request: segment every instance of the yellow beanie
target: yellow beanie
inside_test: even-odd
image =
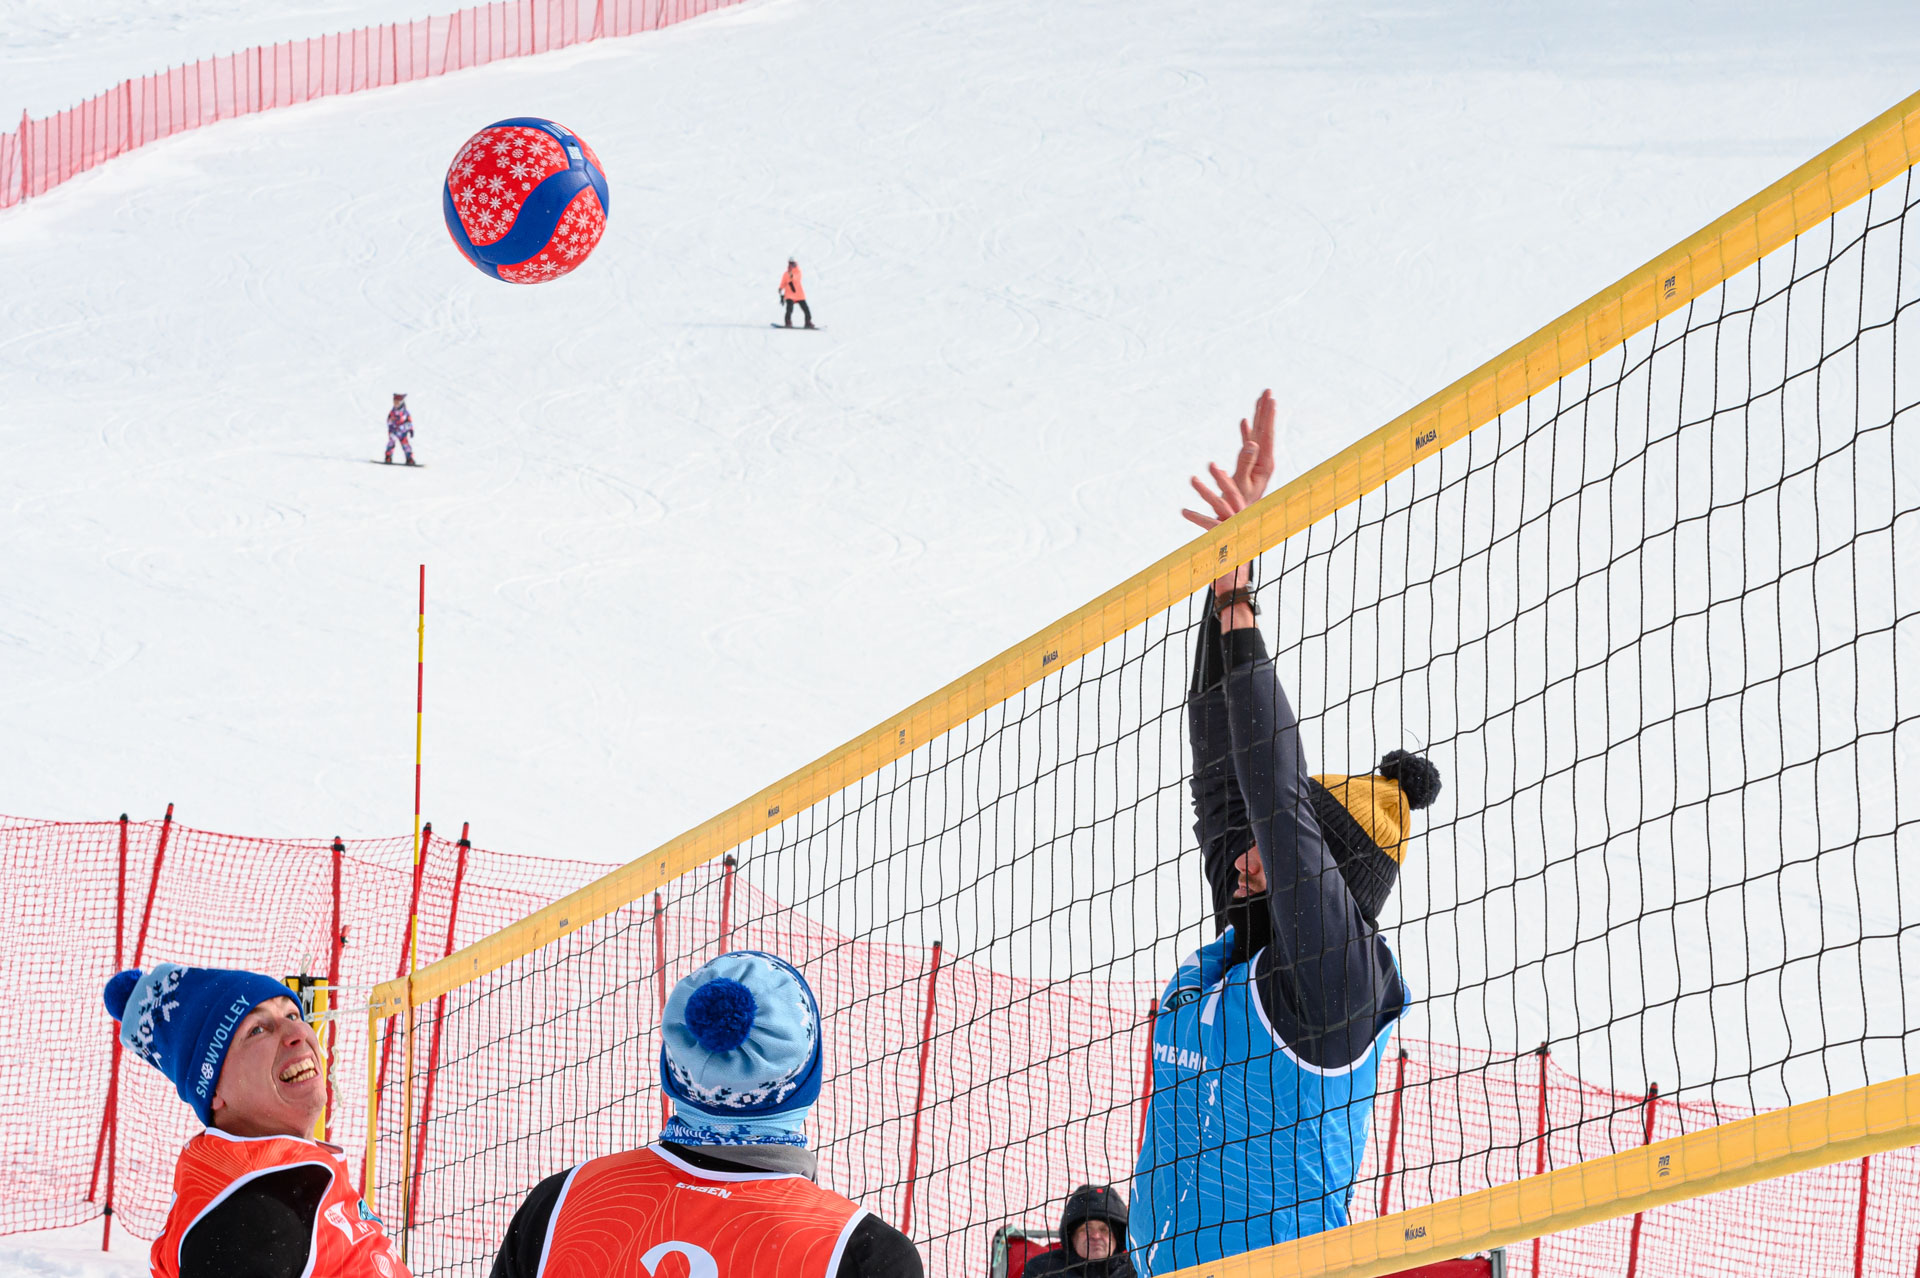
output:
[[[1396,863],[1403,861],[1405,841],[1410,830],[1412,808],[1407,795],[1399,781],[1373,774],[1356,776],[1321,775],[1311,778],[1327,790],[1353,817],[1372,842]]]

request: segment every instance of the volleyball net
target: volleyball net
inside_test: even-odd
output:
[[[1913,305],[1920,292],[1919,94],[1648,265],[1224,525],[837,751],[631,864],[374,995],[370,1032],[404,1064],[369,1083],[368,1191],[379,1213],[405,1229],[414,1272],[483,1274],[523,1193],[567,1165],[648,1142],[661,1126],[657,1026],[668,987],[729,947],[779,951],[808,974],[825,1012],[827,1081],[809,1130],[827,1184],[909,1231],[936,1275],[984,1274],[989,1237],[1008,1224],[1043,1228],[1076,1184],[1131,1185],[1147,1107],[1154,998],[1185,955],[1212,937],[1212,908],[1190,826],[1187,695],[1209,581],[1253,560],[1263,629],[1315,772],[1364,773],[1391,748],[1422,749],[1444,773],[1380,921],[1414,998],[1383,1058],[1346,1228],[1252,1254],[1223,1272],[1373,1276],[1507,1242],[1513,1272],[1577,1272],[1664,1255],[1696,1272],[1750,1272],[1868,1246],[1869,1174],[1906,1185],[1920,1128],[1920,1009],[1902,976],[1920,962],[1914,757],[1920,474]],[[1910,1193],[1883,1200],[1872,1244],[1912,1262],[1920,1235]],[[1741,1230],[1690,1199],[1721,1190],[1798,1209]],[[1220,445],[1214,428],[1195,424],[1196,456]]]

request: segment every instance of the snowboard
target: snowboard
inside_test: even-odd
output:
[[[825,331],[825,326],[819,325],[815,325],[811,330],[807,329],[803,326],[792,326],[792,331]],[[770,326],[776,329],[785,329],[789,326],[779,322],[774,322]]]
[[[370,464],[385,465],[391,465],[392,467],[404,469],[408,468],[403,462],[397,461],[390,463],[385,462],[381,459],[368,459]],[[423,469],[425,466],[424,462],[416,461],[411,468],[416,469]]]

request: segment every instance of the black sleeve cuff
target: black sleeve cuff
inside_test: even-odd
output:
[[[558,1204],[571,1168],[544,1179],[531,1190],[515,1214],[495,1259],[490,1278],[533,1278],[538,1273],[550,1220]]]
[[[1256,625],[1224,632],[1223,637],[1227,666],[1230,670],[1267,660],[1269,656],[1262,633]]]
[[[835,1278],[923,1278],[924,1271],[921,1258],[913,1243],[899,1230],[877,1217],[868,1214],[855,1228],[846,1246]]]

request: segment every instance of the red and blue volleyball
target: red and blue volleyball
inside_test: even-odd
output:
[[[485,274],[512,283],[535,284],[567,274],[586,260],[603,235],[609,208],[609,189],[596,154],[576,133],[550,121],[531,117],[502,120],[483,129],[465,143],[449,168],[443,186],[443,209],[448,232],[466,259]]]

